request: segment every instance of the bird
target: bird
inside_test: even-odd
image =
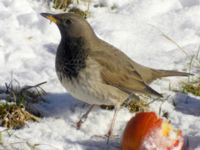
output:
[[[98,37],[89,23],[82,17],[76,14],[70,13],[61,13],[57,14],[49,13],[41,13],[41,15],[57,25],[61,35],[61,39],[57,49],[55,65],[57,75],[61,83],[68,92],[74,97],[86,103],[91,104],[90,109],[81,117],[86,118],[94,105],[111,105],[115,106],[115,111],[114,115],[116,117],[117,112],[126,100],[130,98],[131,94],[131,100],[135,100],[138,99],[137,94],[154,95],[152,96],[162,97],[162,95],[148,85],[153,81],[162,77],[175,76],[185,76],[192,75],[189,73],[181,72],[173,70],[164,70],[149,68],[134,61],[119,49]],[[114,116],[107,136],[112,135],[112,129],[116,118]],[[84,121],[79,120],[79,125]]]

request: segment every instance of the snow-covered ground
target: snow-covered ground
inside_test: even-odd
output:
[[[103,150],[107,148],[106,139],[96,136],[105,134],[109,128],[113,112],[96,108],[92,111],[87,120],[80,130],[76,130],[75,123],[81,115],[89,106],[71,97],[60,84],[55,74],[54,63],[56,48],[59,42],[60,38],[59,32],[55,24],[51,24],[39,15],[42,12],[59,12],[47,6],[47,0],[0,0],[0,82],[2,86],[13,78],[17,79],[22,84],[34,85],[43,81],[49,82],[42,87],[49,93],[46,97],[48,103],[41,104],[37,107],[44,113],[46,117],[42,119],[40,123],[30,123],[24,128],[16,131],[11,130],[12,135],[3,134],[3,141],[16,147],[23,150],[28,150],[27,142],[33,145],[36,144],[38,149],[43,150]],[[163,69],[172,69],[184,71],[188,71],[191,56],[196,55],[200,42],[200,0],[95,0],[90,5],[90,16],[88,20],[94,29],[98,36],[119,48],[134,60],[146,66]],[[184,135],[188,142],[189,150],[200,149],[200,98],[181,94],[177,94],[169,90],[169,84],[173,88],[177,88],[179,80],[183,80],[187,81],[187,78],[174,77],[155,81],[151,86],[157,90],[165,94],[167,100],[162,106],[162,110],[169,112],[169,118],[176,127],[182,129]],[[113,134],[118,135],[112,138],[109,147],[110,150],[116,150],[120,149],[120,138],[127,122],[133,115],[125,108],[119,111]],[[187,55],[171,41],[162,35],[167,35],[182,47],[186,51]],[[156,102],[151,105],[152,110],[158,112],[161,102]],[[105,7],[93,7],[102,3]],[[174,99],[176,107],[172,104]],[[194,69],[192,73],[198,73]],[[83,5],[83,8],[88,7]]]

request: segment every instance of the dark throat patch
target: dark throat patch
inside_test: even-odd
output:
[[[84,40],[81,37],[77,38],[62,38],[60,43],[58,47],[56,58],[56,71],[61,73],[62,75],[60,78],[61,81],[63,77],[66,77],[70,79],[75,78],[77,77],[81,69],[85,68],[86,64],[87,53],[87,49],[84,46]]]

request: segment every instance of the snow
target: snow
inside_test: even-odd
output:
[[[55,74],[54,63],[56,48],[60,39],[60,35],[56,25],[50,23],[45,19],[40,16],[40,12],[61,12],[48,6],[46,0],[0,0],[0,7],[0,82],[2,86],[13,78],[18,80],[23,86],[24,84],[33,85],[45,81],[49,82],[42,87],[50,94],[45,97],[49,103],[43,103],[37,106],[37,109],[41,111],[46,116],[38,123],[29,123],[25,128],[18,130],[11,130],[12,137],[4,133],[3,140],[6,144],[15,143],[12,146],[25,150],[29,148],[26,143],[37,144],[37,148],[43,150],[100,150],[108,148],[111,150],[116,150],[120,149],[120,138],[127,122],[134,114],[129,113],[127,109],[123,108],[118,114],[114,130],[114,136],[111,140],[109,145],[106,145],[106,138],[100,137],[106,133],[109,127],[113,113],[112,111],[104,110],[97,107],[93,110],[80,130],[76,130],[75,123],[88,108],[88,105],[71,97],[60,84]],[[200,42],[200,0],[103,0],[96,0],[90,3],[90,16],[88,20],[99,37],[111,43],[120,49],[137,62],[147,66],[162,69],[171,69],[184,71],[188,71],[190,61],[192,56],[196,55]],[[200,149],[200,98],[190,95],[177,94],[169,90],[169,84],[174,88],[178,88],[180,80],[187,81],[187,78],[173,77],[156,81],[150,86],[166,95],[165,102],[156,102],[151,105],[152,110],[158,112],[161,104],[163,112],[169,112],[169,118],[174,126],[183,130],[184,138],[189,140],[188,150],[196,150]],[[187,55],[172,42],[162,35],[164,34],[171,38],[187,52]],[[104,4],[104,7],[94,7],[95,4]],[[86,4],[82,4],[82,8],[86,8]],[[172,105],[174,100],[176,107]],[[195,69],[193,73],[198,73]]]

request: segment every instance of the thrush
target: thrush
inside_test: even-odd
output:
[[[42,16],[55,23],[59,29],[61,36],[61,40],[57,49],[56,60],[56,64],[55,66],[57,75],[61,83],[72,96],[91,105],[114,105],[118,109],[132,94],[132,100],[137,99],[136,94],[146,94],[160,97],[163,96],[148,85],[153,81],[161,77],[176,76],[187,76],[191,74],[175,71],[161,70],[150,68],[139,64],[131,59],[124,53],[115,47],[101,39],[97,36],[88,22],[80,16],[70,13],[57,14],[41,13]],[[109,130],[109,134],[111,134],[111,130]]]

